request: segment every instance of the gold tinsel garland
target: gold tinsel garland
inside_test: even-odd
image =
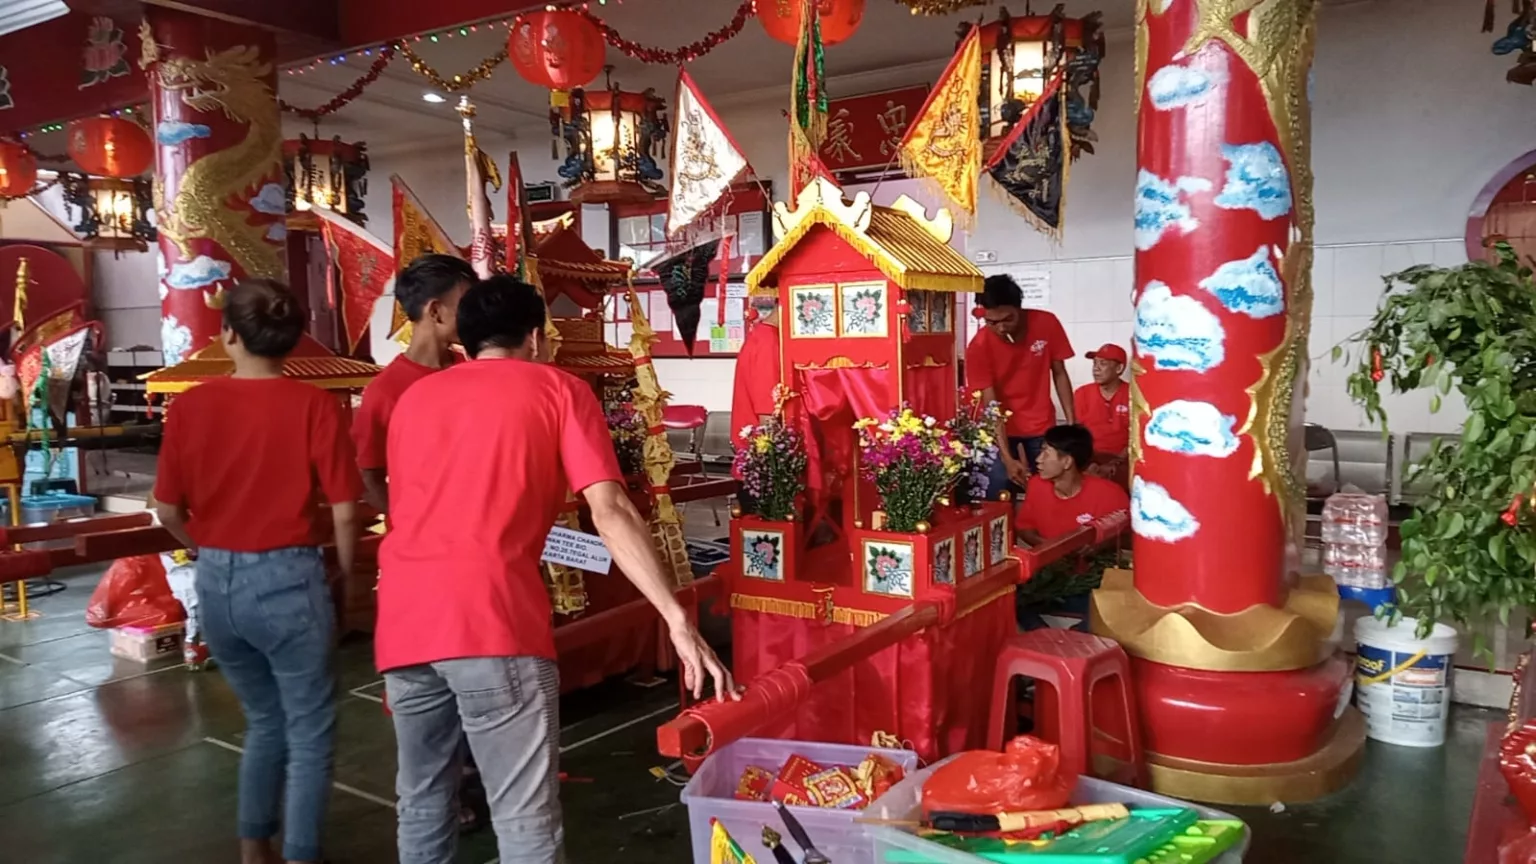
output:
[[[945,15],[960,11],[964,9],[990,5],[993,0],[895,0],[899,4],[907,6],[912,15]]]
[[[490,77],[498,66],[509,58],[508,51],[505,47],[485,59],[463,74],[454,75],[450,81],[417,54],[409,45],[403,42],[397,43],[398,49],[410,63],[413,70],[425,77],[438,89],[448,92],[456,92],[470,88],[475,84]]]

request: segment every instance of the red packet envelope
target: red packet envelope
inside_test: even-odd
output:
[[[812,802],[811,797],[805,785],[806,779],[825,770],[822,766],[799,755],[792,755],[780,771],[771,789],[771,794],[774,799],[793,806],[811,806]]]
[[[819,807],[838,809],[861,809],[869,804],[868,800],[859,790],[851,773],[845,768],[832,768],[806,778],[804,784],[813,802]]]
[[[767,770],[757,766],[748,766],[743,772],[734,795],[735,799],[740,800],[765,802],[769,800],[769,795],[774,779],[773,775]]]

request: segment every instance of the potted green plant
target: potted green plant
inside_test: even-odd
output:
[[[1456,389],[1469,412],[1456,446],[1433,446],[1429,454],[1409,468],[1408,478],[1428,490],[1401,526],[1402,556],[1392,572],[1398,599],[1392,614],[1416,618],[1421,639],[1437,621],[1453,622],[1474,637],[1474,652],[1491,657],[1480,624],[1495,619],[1507,627],[1510,614],[1536,612],[1536,514],[1530,499],[1536,479],[1536,282],[1510,246],[1500,243],[1494,263],[1478,261],[1451,268],[1416,266],[1384,278],[1389,289],[1369,327],[1347,340],[1355,367],[1348,380],[1349,393],[1371,419],[1387,427],[1381,388],[1400,393],[1429,389],[1431,411],[1439,411],[1442,398]],[[1345,353],[1342,346],[1334,349],[1335,360]]]

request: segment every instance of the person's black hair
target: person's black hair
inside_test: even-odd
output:
[[[1013,278],[1005,273],[986,277],[983,290],[978,300],[978,305],[985,309],[1008,308],[1022,308],[1022,291]]]
[[[305,329],[306,317],[293,293],[282,283],[270,279],[247,278],[239,281],[226,295],[223,310],[223,324],[237,335],[241,344],[253,355],[273,359],[284,358],[296,347]]]
[[[443,298],[460,284],[473,285],[476,280],[476,275],[471,265],[463,259],[450,255],[432,253],[417,257],[396,277],[395,296],[410,321],[419,323],[429,300]]]
[[[1054,426],[1044,434],[1044,443],[1059,453],[1071,458],[1079,471],[1083,471],[1091,464],[1094,453],[1094,444],[1092,434],[1085,426],[1073,424]]]
[[[546,322],[546,310],[543,298],[532,285],[507,275],[497,275],[472,285],[459,302],[457,320],[460,339],[468,355],[473,358],[487,348],[513,349],[522,346],[532,333],[543,328]]]

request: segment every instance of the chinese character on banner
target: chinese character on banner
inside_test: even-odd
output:
[[[900,142],[910,123],[924,104],[929,89],[925,84],[906,88],[832,100],[829,107],[827,133],[818,153],[827,170],[836,172],[880,168],[891,165],[896,156]]]

